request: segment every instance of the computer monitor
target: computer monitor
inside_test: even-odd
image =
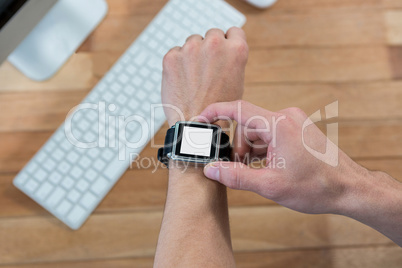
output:
[[[55,74],[86,39],[89,34],[93,31],[106,15],[108,7],[105,0],[0,0],[0,64],[7,58],[15,67],[28,77],[34,80],[39,81],[47,80]]]
[[[58,0],[0,0],[0,64],[7,59],[7,58],[34,28],[53,6]]]

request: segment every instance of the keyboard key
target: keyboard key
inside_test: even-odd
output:
[[[138,103],[140,102],[134,99],[131,99],[128,103],[129,108],[131,108],[131,110],[137,110],[138,107],[140,103]]]
[[[173,15],[173,18],[177,21],[179,21],[182,17],[180,13],[178,11],[174,11],[172,15]]]
[[[55,134],[54,134],[53,138],[55,142],[59,142],[65,139],[65,135],[64,130],[63,128],[59,128]]]
[[[144,87],[146,90],[152,92],[152,91],[154,88],[155,87],[154,84],[148,81],[146,83],[145,81]]]
[[[83,170],[77,166],[72,169],[70,175],[71,173],[71,175],[74,179],[78,179],[81,178],[82,174],[83,176]]]
[[[100,153],[100,152],[99,148],[92,148],[91,150],[90,148],[88,155],[92,158],[94,159],[98,157]]]
[[[99,84],[96,86],[96,90],[99,92],[103,92],[108,89],[107,88],[106,84]]]
[[[109,162],[109,163],[108,167],[104,170],[103,175],[108,179],[112,181],[113,181],[115,177],[119,174],[120,170],[117,168],[123,161],[118,159],[118,157],[115,158],[111,160],[113,161]]]
[[[56,160],[60,161],[61,160],[65,157],[65,153],[59,149],[57,149],[52,153],[52,157]]]
[[[77,205],[78,206],[75,206],[69,214],[67,218],[68,220],[74,224],[78,223],[82,222],[81,221],[84,217],[86,213],[86,211],[81,207]]]
[[[47,154],[43,151],[40,151],[35,157],[37,162],[40,163],[44,162],[47,158]]]
[[[56,162],[49,158],[43,163],[43,166],[46,170],[50,172],[50,171],[54,170],[54,169],[56,166]]]
[[[18,184],[19,185],[23,185],[29,178],[27,174],[28,173],[21,173],[15,178],[14,182]]]
[[[101,177],[102,178],[98,178],[98,180],[92,185],[91,189],[95,194],[100,195],[104,193],[109,185],[108,181],[105,179]]]
[[[123,68],[122,64],[121,64],[118,62],[113,66],[111,71],[116,74],[118,74],[122,72]],[[116,80],[116,78],[113,79]]]
[[[93,110],[87,110],[89,109],[85,110],[85,118],[90,122],[95,122],[93,121],[98,120],[98,112]]]
[[[83,137],[83,141],[86,143],[92,143],[97,141],[97,136],[95,135],[91,132],[87,132]]]
[[[158,32],[156,35],[156,38],[160,40],[158,41],[163,41],[165,39],[166,35],[162,32]]]
[[[91,182],[95,180],[98,176],[98,173],[96,172],[92,169],[91,169],[86,172],[84,177],[86,177],[84,178]]]
[[[34,162],[32,161],[28,163],[28,164],[25,168],[27,172],[31,173],[35,172],[38,167],[38,165]]]
[[[70,164],[69,166],[69,164],[65,162],[61,162],[58,167],[58,170],[63,174],[67,173],[70,170],[71,166]]]
[[[65,140],[65,141],[61,143],[61,148],[65,151],[69,151],[72,147],[73,146],[70,142],[69,140]],[[74,131],[74,133],[73,137],[70,138],[72,138],[79,139],[79,135],[78,131]],[[73,131],[75,128],[73,125],[72,127]]]
[[[131,56],[129,54],[125,54],[121,59],[121,63],[126,64],[128,64],[131,60]],[[125,81],[124,83],[126,83]]]
[[[122,84],[126,84],[128,82],[129,78],[128,76],[123,73],[123,74],[120,75],[118,79],[119,79],[119,80]]]
[[[123,116],[126,120],[126,118],[131,116],[132,114],[132,113],[129,109],[125,107],[126,108],[123,108],[119,114],[119,116]],[[113,137],[112,135],[111,137]]]
[[[149,118],[150,116],[151,108],[148,102],[146,105],[144,104],[141,106],[141,110],[145,112],[146,116],[147,114]]]
[[[62,186],[67,190],[69,190],[74,186],[75,182],[74,180],[68,177],[64,179],[62,183]]]
[[[81,195],[77,190],[73,189],[67,196],[67,197],[71,202],[76,203],[81,196]]]
[[[116,100],[118,104],[119,103],[120,105],[124,105],[126,103],[127,99],[128,98],[123,95],[119,95],[121,96],[118,96]]]
[[[175,27],[176,26],[172,23],[168,21],[164,23],[163,28],[167,33],[170,33]]]
[[[158,44],[155,40],[151,40],[149,43],[150,48],[155,49],[158,45]]]
[[[76,187],[79,191],[84,192],[88,189],[89,185],[85,180],[81,180],[77,183]]]
[[[59,172],[55,171],[50,175],[49,176],[49,181],[54,184],[56,185],[59,184],[63,177],[62,176]]]
[[[57,211],[59,214],[64,215],[68,213],[72,207],[73,206],[69,201],[65,200],[64,201],[63,200],[59,206],[58,205]]]
[[[142,82],[143,84],[143,80],[138,76],[137,76],[133,78],[132,81],[133,84],[138,87],[141,86]]]
[[[152,73],[151,77],[155,83],[160,83],[161,79],[160,74],[156,72],[153,72],[153,75]]]
[[[136,58],[135,56],[134,62],[137,64],[135,65],[141,66],[145,61],[147,57],[147,54],[143,52],[139,54],[138,54]]]
[[[81,200],[80,203],[84,208],[88,209],[92,209],[95,205],[97,201],[97,200],[96,196],[89,192],[87,192]]]
[[[44,200],[49,194],[53,188],[53,187],[50,183],[46,182],[38,189],[38,190],[35,194],[36,197],[40,200]]]
[[[101,126],[97,123],[96,123],[92,125],[91,130],[92,132],[100,135],[103,130],[102,126]],[[98,121],[98,119],[95,120]],[[90,149],[93,150],[95,149]]]
[[[107,102],[112,102],[114,98],[114,95],[112,93],[108,92],[107,91],[104,95],[103,93],[102,99],[106,101]]]
[[[46,145],[44,148],[44,149],[47,153],[51,153],[56,147],[56,143],[50,140]]]
[[[92,163],[90,159],[86,156],[83,156],[78,162],[81,167],[85,169],[88,169],[86,168],[90,167],[91,163]]]
[[[32,180],[28,181],[25,185],[25,189],[30,193],[32,193],[38,188],[39,184],[40,183],[35,182],[34,180]]]
[[[156,104],[161,103],[161,96],[160,94],[152,93],[149,98],[149,100],[152,102],[150,103]]]
[[[40,169],[34,174],[34,177],[38,182],[42,182],[47,179],[48,172],[47,174],[44,170]]]
[[[106,82],[110,84],[111,83],[115,81],[115,77],[114,73],[110,72],[104,77],[104,78]]]
[[[143,101],[147,96],[145,92],[143,91],[141,91],[137,93],[136,96],[140,101]]]
[[[66,191],[59,187],[54,191],[53,192],[45,202],[50,207],[54,207],[65,197],[66,193]]]
[[[105,149],[105,150],[102,154],[102,158],[106,160],[106,161],[110,161],[112,158],[116,156],[116,154],[113,150],[109,149]]]
[[[95,169],[99,171],[100,173],[103,170],[106,164],[105,161],[101,160],[102,159],[97,159],[94,163],[94,165]]]
[[[124,93],[128,96],[134,96],[134,95],[136,91],[136,89],[130,84],[128,84],[124,89]]]
[[[119,93],[121,91],[122,87],[121,85],[116,82],[114,83],[110,86],[110,89],[115,93]],[[106,99],[110,100],[113,99],[109,97]]]
[[[84,132],[88,130],[90,126],[90,123],[86,120],[80,120],[80,121],[77,125],[80,130]]]
[[[131,75],[135,74],[135,73],[137,70],[137,68],[132,65],[130,65],[125,68],[127,69],[125,69],[127,73]]]

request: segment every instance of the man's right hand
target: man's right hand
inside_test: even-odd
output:
[[[199,116],[200,121],[214,121],[221,117],[228,117],[238,122],[234,142],[235,159],[241,161],[247,157],[261,159],[266,158],[266,167],[256,169],[239,162],[216,162],[205,167],[204,173],[208,178],[218,181],[227,186],[234,189],[247,190],[255,192],[282,205],[297,211],[314,214],[321,213],[330,213],[354,216],[362,213],[364,208],[371,211],[367,205],[377,201],[378,195],[393,196],[389,191],[397,189],[402,194],[402,184],[384,174],[383,180],[378,180],[378,174],[371,172],[357,164],[344,153],[331,143],[337,149],[325,156],[331,158],[339,157],[338,165],[334,167],[316,158],[306,149],[306,145],[319,152],[325,152],[328,139],[310,120],[303,111],[297,108],[290,108],[276,112],[272,112],[243,101],[210,104]],[[303,130],[306,122],[311,124]]]

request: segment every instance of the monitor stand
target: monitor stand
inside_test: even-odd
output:
[[[80,46],[106,15],[108,7],[105,0],[59,0],[8,58],[11,63],[24,74],[31,79],[38,81],[42,81],[51,78]]]

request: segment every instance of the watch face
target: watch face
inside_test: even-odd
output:
[[[181,157],[203,160],[213,159],[216,158],[217,150],[217,144],[219,140],[220,130],[218,126],[206,124],[196,123],[179,123],[177,130],[177,137],[176,142],[175,155]]]

